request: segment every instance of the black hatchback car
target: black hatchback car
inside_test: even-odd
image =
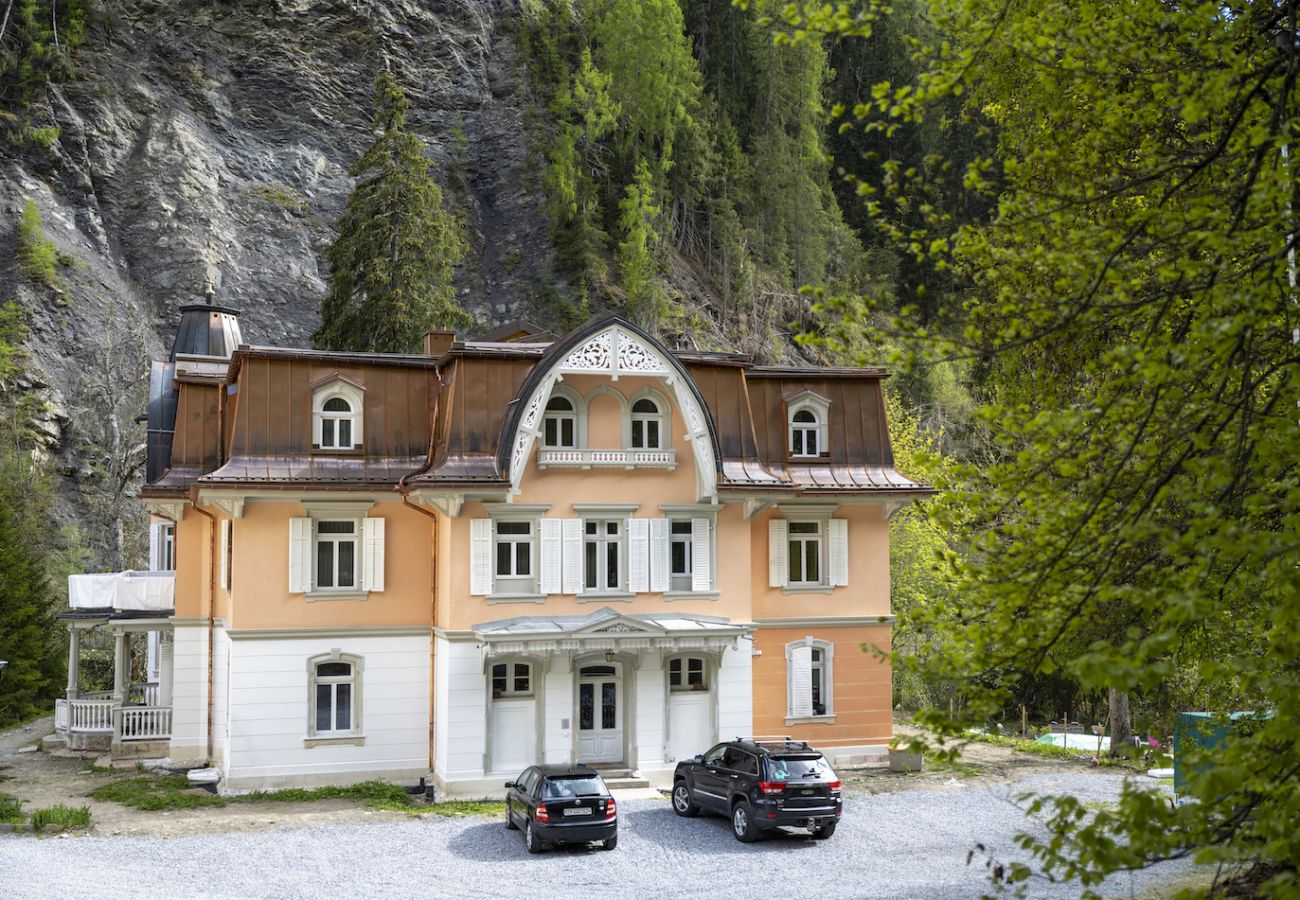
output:
[[[617,805],[599,774],[586,765],[530,766],[514,781],[506,783],[506,826],[511,829],[523,829],[528,853],[540,853],[547,844],[555,845],[600,842],[604,850],[613,850],[617,845]]]
[[[679,816],[694,817],[703,809],[730,817],[735,838],[745,843],[756,839],[761,831],[782,827],[807,827],[814,839],[826,839],[833,835],[843,810],[841,782],[819,751],[804,742],[739,740],[719,744],[693,760],[677,763],[672,792],[672,806]]]

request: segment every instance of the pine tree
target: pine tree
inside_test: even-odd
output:
[[[0,674],[0,725],[24,720],[43,711],[59,688],[60,659],[53,649],[51,637],[57,632],[53,612],[54,600],[39,550],[5,496],[0,504],[0,657],[9,663]]]
[[[321,305],[321,324],[314,336],[316,343],[324,349],[378,352],[405,352],[417,349],[424,331],[466,325],[472,320],[456,303],[451,276],[465,249],[459,223],[444,207],[442,191],[432,176],[423,140],[404,129],[408,100],[392,75],[383,71],[375,81],[375,141],[354,166],[351,173],[358,181],[338,226],[339,234],[328,253],[332,284]]]
[[[619,245],[618,261],[621,278],[627,297],[627,306],[632,318],[645,327],[653,328],[659,317],[659,288],[652,245],[659,239],[654,224],[662,210],[656,205],[651,173],[648,164],[643,160],[638,163],[634,181],[627,188],[620,206],[620,226],[625,238]]]

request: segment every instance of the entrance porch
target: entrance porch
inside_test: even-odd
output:
[[[70,610],[60,615],[69,630],[68,678],[65,698],[55,701],[55,735],[52,743],[78,750],[106,750],[115,758],[128,759],[167,755],[171,732],[172,704],[172,616],[174,577],[172,573],[125,573],[113,575],[78,575],[69,577]],[[82,651],[88,635],[98,633],[113,636],[112,690],[83,690]]]
[[[604,607],[588,616],[524,617],[481,624],[459,640],[440,635],[436,650],[435,779],[448,795],[500,794],[502,783],[532,764],[585,763],[635,775],[657,785],[668,785],[676,760],[706,751],[721,735],[748,734],[752,722],[751,636],[754,626],[711,617],[682,615],[625,615]]]

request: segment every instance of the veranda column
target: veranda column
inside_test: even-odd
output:
[[[128,689],[129,671],[129,637],[126,631],[117,631],[114,635],[114,679],[113,698],[116,705],[121,706],[125,701]]]
[[[77,699],[79,695],[80,632],[76,626],[70,623],[69,628],[69,662],[68,667],[66,695],[68,699]]]
[[[158,695],[158,705],[164,707],[170,707],[172,703],[173,663],[173,634],[169,631],[159,632]]]

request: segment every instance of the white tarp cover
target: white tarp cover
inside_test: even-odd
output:
[[[111,608],[117,610],[150,611],[168,611],[174,608],[175,575],[171,572],[139,572],[128,571],[119,573],[69,575],[69,605],[75,609],[94,609]]]

